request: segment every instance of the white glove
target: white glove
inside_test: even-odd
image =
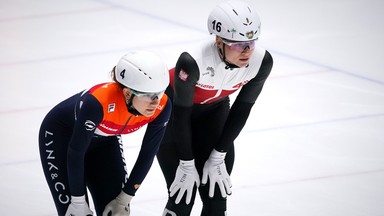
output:
[[[206,184],[209,176],[210,181],[209,196],[212,197],[214,196],[215,184],[217,183],[220,189],[222,197],[226,197],[232,193],[231,189],[232,185],[230,177],[227,171],[226,166],[224,160],[226,153],[217,152],[214,148],[205,164],[203,169],[202,184]]]
[[[122,191],[121,192],[115,199],[108,203],[108,204],[105,208],[102,215],[104,216],[129,216],[130,214],[130,202],[133,197],[134,196],[129,195]]]
[[[175,195],[179,189],[181,189],[180,190],[177,197],[175,201],[176,204],[178,204],[182,198],[185,192],[187,193],[186,200],[186,204],[190,204],[191,199],[195,183],[198,188],[200,184],[199,175],[195,167],[195,165],[194,160],[187,160],[189,161],[180,160],[178,168],[177,167],[175,178],[172,184],[169,189],[171,197]]]
[[[93,214],[93,213],[90,209],[87,202],[86,203],[85,195],[81,196],[71,196],[71,202],[66,212],[65,216],[92,216]]]

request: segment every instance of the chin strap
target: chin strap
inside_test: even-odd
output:
[[[130,98],[126,101],[126,103],[128,111],[136,116],[142,116],[142,114],[135,109],[132,104],[133,98],[134,98],[134,94],[131,94]]]
[[[219,48],[218,49],[220,56],[221,57],[223,61],[226,65],[225,69],[240,68],[237,65],[230,63],[226,60],[225,53],[225,45],[224,42],[222,48],[217,47]]]

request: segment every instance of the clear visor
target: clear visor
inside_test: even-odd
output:
[[[253,50],[255,47],[255,40],[249,41],[232,41],[226,40],[222,38],[222,42],[228,46],[230,50],[238,51],[242,52],[246,50],[246,49]]]
[[[159,92],[155,93],[140,92],[135,90],[131,89],[132,94],[133,94],[137,97],[145,101],[151,102],[155,100],[160,100],[164,94],[164,91]]]

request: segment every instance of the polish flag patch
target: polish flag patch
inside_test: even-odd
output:
[[[181,68],[180,74],[179,72],[178,76],[181,80],[186,81],[189,75],[183,70]]]

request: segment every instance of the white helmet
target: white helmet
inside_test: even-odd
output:
[[[169,73],[166,65],[159,56],[149,51],[135,51],[126,54],[121,58],[116,66],[115,71],[115,76],[117,81],[121,84],[131,89],[142,92],[147,92],[151,93],[160,92],[165,90],[169,83]]]
[[[208,21],[208,29],[209,33],[214,34],[222,38],[235,41],[247,41],[254,40],[258,38],[260,34],[260,27],[261,23],[258,15],[247,3],[240,1],[225,1],[216,6],[212,11],[209,16]]]

